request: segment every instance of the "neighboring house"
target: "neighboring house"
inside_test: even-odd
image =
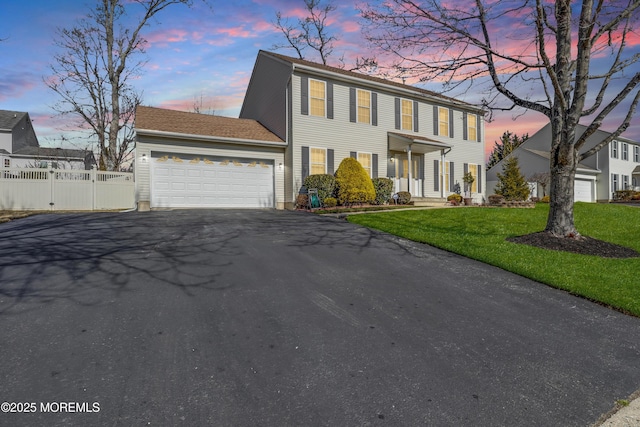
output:
[[[618,138],[600,151],[579,163],[575,178],[574,195],[575,201],[582,201],[591,202],[612,200],[614,191],[640,186],[640,143],[623,138]],[[551,125],[547,124],[509,155],[518,157],[521,171],[528,180],[535,173],[550,172],[550,155]],[[492,194],[498,181],[497,173],[502,172],[503,159],[487,171],[487,186],[488,194]],[[589,137],[580,152],[585,152],[596,145],[611,134],[600,130]],[[578,138],[587,128],[579,124],[575,130]],[[542,189],[538,187],[536,196],[542,197]]]
[[[25,168],[44,168],[49,167],[57,169],[81,169],[88,170],[96,166],[94,154],[89,150],[40,147],[28,113],[14,111],[0,110],[0,157],[1,167]]]
[[[470,171],[476,178],[471,190],[476,201],[481,202],[484,197],[484,127],[483,110],[466,103],[415,87],[260,50],[253,70],[239,119],[217,117],[144,107],[139,108],[136,115],[136,174],[137,196],[141,207],[261,207],[292,208],[306,176],[321,173],[333,174],[344,157],[355,157],[372,177],[388,177],[394,179],[396,191],[410,191],[414,197],[445,197],[453,191],[456,183],[463,187],[462,175]],[[251,190],[258,183],[261,190]]]

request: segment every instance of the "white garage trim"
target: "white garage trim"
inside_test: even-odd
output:
[[[151,208],[275,208],[274,161],[267,159],[257,159],[163,152],[152,152],[150,161],[151,185]]]

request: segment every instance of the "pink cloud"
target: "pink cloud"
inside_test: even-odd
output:
[[[255,32],[254,34],[240,26],[235,27],[227,28],[216,29],[216,34],[223,34],[232,37],[246,38],[255,36]]]
[[[13,71],[2,70],[2,77],[0,80],[0,101],[5,101],[21,97],[27,92],[33,89],[41,83],[38,78],[28,73]]]

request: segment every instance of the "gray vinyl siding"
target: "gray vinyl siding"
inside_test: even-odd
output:
[[[286,104],[287,84],[291,71],[291,66],[287,64],[264,55],[259,55],[257,59],[251,79],[239,117],[257,120],[264,126],[283,140],[287,141],[286,128]]]
[[[396,113],[395,106],[398,95],[378,90],[374,87],[338,81],[333,82],[334,115],[332,119],[301,114],[301,76],[306,75],[296,71],[292,78],[292,114],[291,118],[292,134],[290,143],[293,148],[290,152],[292,157],[293,198],[302,185],[302,163],[300,146],[319,147],[333,150],[334,168],[338,168],[342,159],[349,157],[352,152],[366,152],[375,155],[372,159],[375,163],[372,170],[377,170],[379,176],[393,176],[393,165],[389,160],[390,154],[388,150],[388,132],[396,132],[426,137],[452,145],[453,149],[447,155],[445,159],[461,165],[465,163],[484,164],[484,143],[463,140],[463,110],[452,109],[451,125],[454,137],[441,137],[433,134],[433,104],[413,99],[418,105],[416,109],[419,132],[396,130]],[[377,125],[352,122],[353,108],[350,103],[350,93],[354,87],[369,90],[376,95]],[[434,176],[433,161],[442,159],[439,151],[423,155],[417,153],[413,156],[419,158],[425,197],[440,197],[440,191],[434,191]],[[454,182],[460,182],[462,187],[462,166],[454,169]],[[331,81],[314,75],[313,79]],[[481,119],[479,123],[480,130],[485,125]]]

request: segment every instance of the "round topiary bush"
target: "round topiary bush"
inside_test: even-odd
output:
[[[463,199],[461,195],[459,194],[452,194],[447,197],[447,201],[451,204],[457,206],[461,204]]]
[[[375,193],[375,199],[374,204],[381,205],[387,203],[390,199],[393,192],[394,183],[392,179],[386,178],[373,178],[372,181],[374,187]]]
[[[409,203],[411,199],[411,193],[406,191],[401,191],[397,193],[398,197],[398,204],[404,205]]]
[[[350,157],[343,159],[335,174],[336,182],[336,191],[338,203],[342,205],[349,205],[365,203],[372,203],[375,199],[376,195],[372,181],[365,170],[356,159]]]

